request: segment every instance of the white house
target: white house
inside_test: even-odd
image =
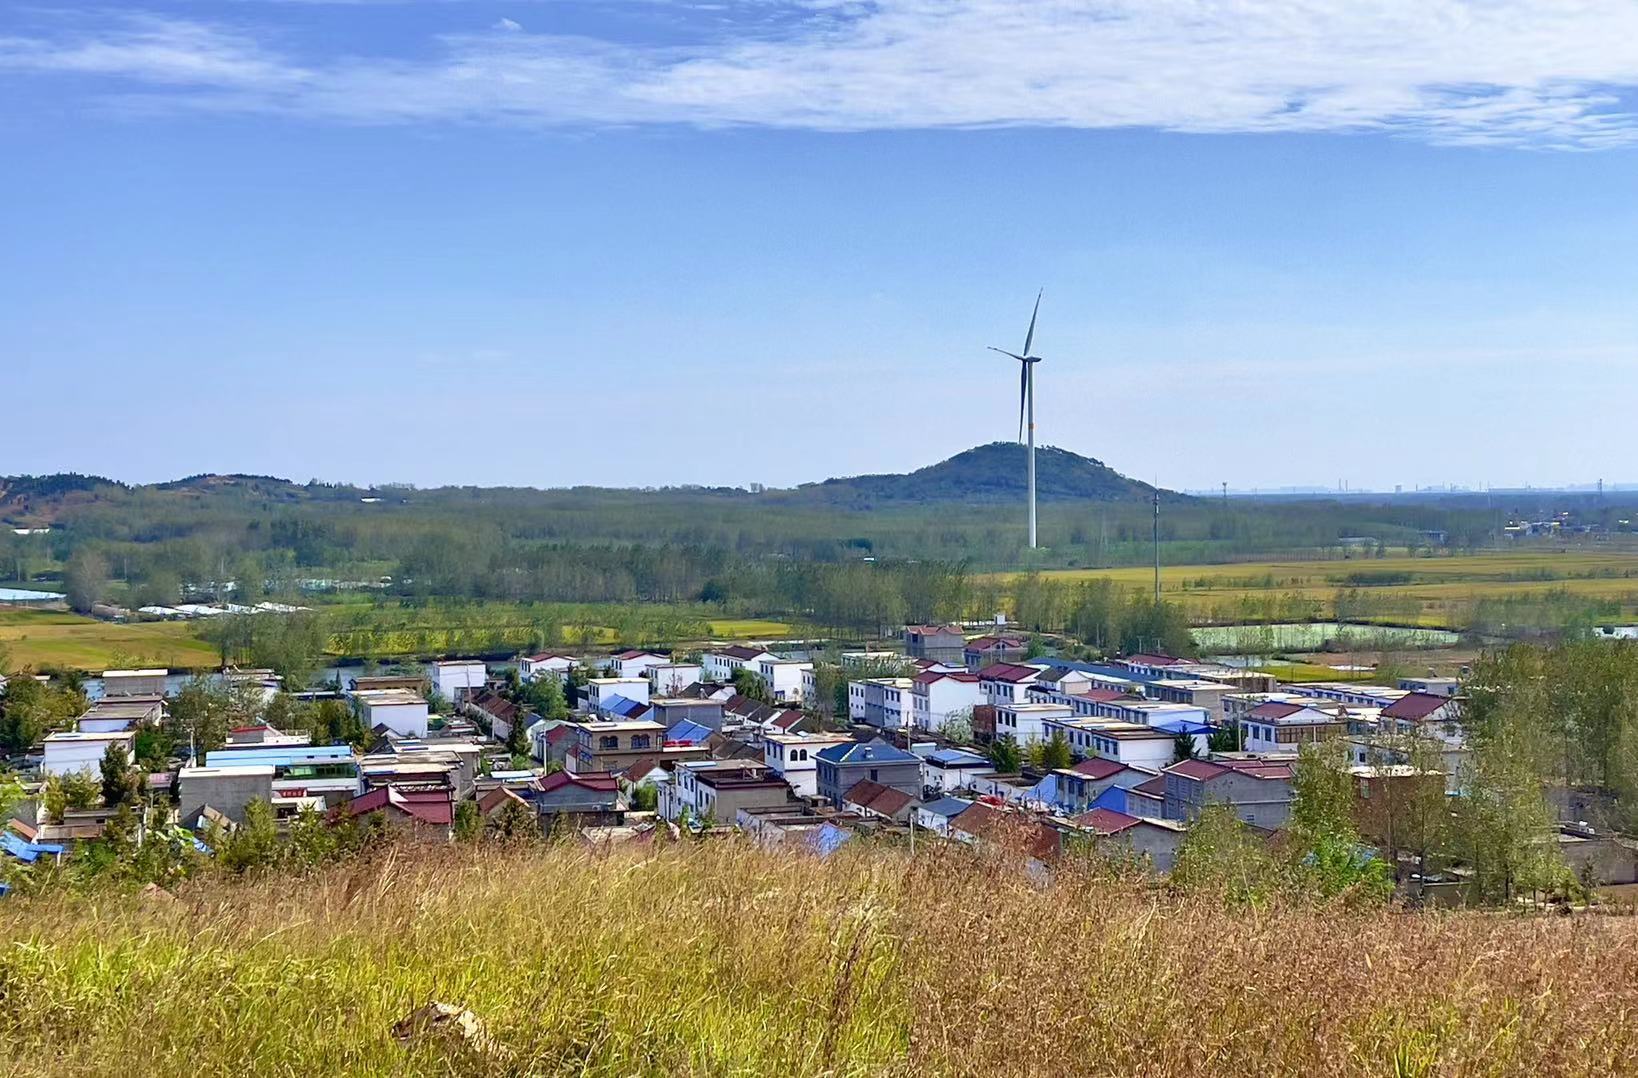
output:
[[[606,712],[610,700],[616,696],[644,704],[650,701],[650,685],[645,676],[625,678],[593,678],[588,681],[586,687],[587,708],[600,713]]]
[[[133,756],[135,735],[132,731],[113,732],[61,732],[49,734],[43,739],[44,757],[40,770],[46,776],[61,776],[76,772],[87,772],[98,775],[104,754],[111,745],[123,745],[129,758]]]
[[[707,679],[716,682],[732,682],[735,673],[742,668],[757,672],[759,663],[765,658],[774,658],[771,652],[759,647],[739,645],[732,645],[705,653],[701,658]]]
[[[520,680],[527,682],[543,675],[549,675],[562,679],[578,662],[572,657],[558,653],[544,652],[520,659],[518,665]]]
[[[647,672],[650,668],[669,664],[671,660],[667,657],[640,650],[628,650],[612,656],[601,665],[607,677],[626,679],[631,678],[646,678]]]
[[[137,695],[162,695],[166,692],[167,669],[140,669],[136,670],[107,670],[101,674],[102,695],[106,697]]]
[[[884,677],[850,681],[848,685],[849,716],[850,720],[886,729],[901,729],[913,716],[912,695],[913,681],[909,678]]]
[[[648,667],[645,675],[649,682],[652,696],[661,697],[674,696],[691,686],[702,682],[704,675],[703,666],[699,664],[668,662]]]
[[[852,738],[838,734],[794,734],[768,733],[763,736],[765,764],[773,771],[782,776],[798,797],[817,797],[816,759],[819,752],[832,745],[847,743]]]
[[[773,700],[782,703],[800,703],[804,700],[802,672],[813,669],[811,662],[782,658],[770,655],[759,660],[755,670],[766,684]]]
[[[427,701],[414,692],[402,689],[358,690],[353,695],[365,725],[371,729],[383,725],[389,729],[404,736],[425,738],[428,728],[429,713]]]
[[[1302,744],[1316,742],[1346,732],[1347,724],[1338,715],[1311,704],[1271,701],[1254,708],[1239,720],[1243,750],[1253,753],[1296,754]]]
[[[996,706],[995,715],[995,734],[997,738],[1010,737],[1020,746],[1027,746],[1047,739],[1045,723],[1049,720],[1066,720],[1072,717],[1072,710],[1064,705],[1032,703],[1004,703]]]
[[[996,663],[978,672],[982,691],[988,703],[995,706],[1008,704],[1023,703],[1029,686],[1035,683],[1043,671],[1041,667],[1004,663]]]
[[[1049,732],[1063,733],[1076,756],[1099,758],[1128,766],[1157,770],[1171,764],[1175,755],[1175,735],[1146,725],[1106,720],[1071,719],[1064,722],[1047,723]]]
[[[455,702],[484,687],[487,674],[486,664],[481,661],[441,661],[430,664],[427,671],[432,687],[446,700]]]
[[[922,757],[921,769],[923,786],[936,791],[949,791],[969,786],[977,776],[993,772],[995,768],[991,761],[978,753],[963,749],[952,748],[935,751]]]
[[[952,719],[959,716],[970,716],[973,708],[986,702],[979,676],[964,670],[953,672],[929,670],[912,679],[911,699],[913,725],[919,730],[931,732],[941,729]]]

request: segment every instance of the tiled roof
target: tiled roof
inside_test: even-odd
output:
[[[1127,657],[1126,661],[1133,664],[1158,667],[1171,666],[1183,664],[1187,661],[1175,657],[1156,653],[1140,653]]]
[[[893,816],[904,809],[913,799],[902,791],[868,779],[854,784],[843,796],[843,802],[889,817]]]
[[[1089,700],[1095,702],[1113,702],[1125,699],[1132,698],[1126,693],[1119,690],[1104,688],[1091,688],[1071,695],[1076,698]]]
[[[1141,822],[1137,817],[1105,808],[1095,808],[1074,818],[1073,823],[1091,830],[1100,835],[1112,835],[1136,826]]]
[[[833,745],[819,752],[816,758],[833,764],[900,763],[919,763],[919,758],[877,739],[867,743],[857,742]]]
[[[1026,641],[1019,637],[994,635],[978,637],[966,644],[966,651],[982,651],[999,649],[1006,650],[1020,650],[1026,647]]]
[[[740,645],[731,645],[717,650],[716,654],[740,660],[747,660],[759,657],[767,653],[765,649],[754,648]]]
[[[614,774],[606,772],[594,772],[578,773],[563,770],[545,776],[540,783],[542,790],[547,792],[559,789],[571,784],[586,789],[604,792],[618,792],[618,779]]]
[[[924,685],[930,685],[944,679],[968,683],[977,683],[980,679],[978,674],[965,671],[946,671],[926,670],[916,676],[913,680],[915,684]]]
[[[1072,766],[1069,770],[1078,775],[1096,780],[1100,780],[1111,777],[1126,769],[1126,765],[1102,758],[1091,758],[1079,762]]]
[[[1155,797],[1164,797],[1165,789],[1165,775],[1157,775],[1152,778],[1131,787],[1128,791]]]
[[[1452,702],[1449,697],[1417,692],[1412,692],[1382,710],[1382,717],[1415,721],[1419,721]]]
[[[980,677],[984,680],[1017,683],[1037,678],[1042,672],[1039,668],[1007,663],[995,663],[980,671]]]
[[[1258,719],[1275,720],[1287,717],[1306,709],[1304,705],[1281,701],[1268,701],[1255,708],[1249,713],[1249,717]]]

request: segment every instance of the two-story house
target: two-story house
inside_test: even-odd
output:
[[[857,782],[868,779],[899,790],[919,799],[921,791],[921,760],[916,756],[878,739],[865,743],[854,742],[829,746],[817,755],[817,790],[819,795],[839,809],[844,794]]]
[[[938,663],[965,665],[965,637],[959,625],[950,624],[946,625],[909,625],[904,628],[905,656],[915,659],[928,659]]]

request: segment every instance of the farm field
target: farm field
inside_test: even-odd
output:
[[[1457,629],[1470,625],[1476,605],[1487,600],[1545,600],[1560,595],[1609,607],[1611,615],[1638,616],[1638,552],[1533,550],[1430,557],[1401,557],[1162,566],[1162,595],[1182,605],[1197,622],[1228,623],[1279,616],[1281,609],[1315,619],[1332,618]],[[1048,570],[1043,578],[1070,583],[1106,579],[1129,589],[1150,589],[1154,570],[1146,566],[1105,569]],[[1356,609],[1337,610],[1338,593],[1344,593]],[[1012,580],[1018,574],[996,574],[994,578]]]
[[[170,622],[127,624],[106,622],[66,612],[17,609],[0,611],[0,647],[9,653],[7,665],[11,670],[26,667],[57,666],[94,671],[128,663],[186,669],[213,667],[218,661],[217,648],[196,637],[192,625]]]

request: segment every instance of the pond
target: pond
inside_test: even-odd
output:
[[[1437,648],[1451,646],[1459,642],[1459,635],[1448,630],[1386,626],[1351,623],[1318,622],[1259,625],[1238,625],[1203,627],[1191,630],[1196,644],[1206,651],[1226,653],[1268,653],[1278,651],[1315,651],[1330,646],[1368,650]]]

